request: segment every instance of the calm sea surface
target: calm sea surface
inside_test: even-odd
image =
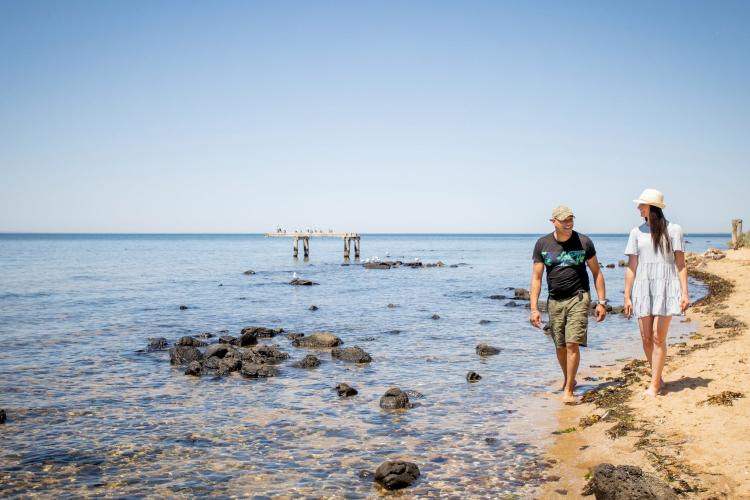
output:
[[[509,294],[505,287],[528,287],[531,250],[537,235],[363,235],[361,256],[446,263],[442,268],[367,270],[354,261],[343,267],[342,240],[312,238],[310,260],[292,258],[292,241],[252,235],[4,235],[0,235],[0,408],[7,410],[8,422],[0,427],[0,496],[40,493],[52,497],[104,495],[203,496],[377,496],[369,474],[385,459],[404,458],[418,463],[423,477],[409,490],[412,494],[498,497],[502,493],[526,493],[537,484],[539,448],[555,425],[552,413],[535,405],[533,395],[550,392],[558,372],[550,340],[527,324],[528,310],[486,298],[493,294]],[[167,351],[145,352],[148,337],[165,337],[172,343],[181,336],[226,330],[233,336],[251,324],[301,332],[329,331],[372,354],[373,363],[354,367],[317,351],[324,364],[315,370],[301,370],[289,365],[311,351],[294,347],[283,335],[269,340],[291,355],[277,377],[261,380],[185,376],[182,369],[170,365]],[[584,351],[582,365],[638,354],[637,323],[613,316],[589,329],[590,347]],[[392,385],[421,393],[417,407],[393,414],[379,409],[378,398]],[[603,263],[615,263],[623,257],[625,235],[591,235]],[[623,268],[604,269],[610,300],[622,304]],[[724,248],[728,235],[688,235],[688,250],[701,251],[712,245]],[[331,387],[344,381],[360,390],[352,399],[339,399]],[[480,342],[504,348],[499,355],[480,360],[474,350]],[[321,285],[296,288],[288,284],[294,272]],[[464,379],[468,370],[476,370],[484,379],[470,386]],[[674,336],[688,328],[675,321]],[[691,295],[701,294],[701,286],[692,286]],[[548,420],[548,426],[529,423]]]

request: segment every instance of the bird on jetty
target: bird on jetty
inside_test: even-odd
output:
[[[293,279],[297,279],[297,273],[295,272],[293,272]]]

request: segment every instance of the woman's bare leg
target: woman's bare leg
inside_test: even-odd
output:
[[[652,366],[653,339],[654,331],[654,316],[646,316],[639,318],[639,325],[643,348],[646,358],[650,366]]]
[[[671,316],[658,316],[655,321],[653,336],[652,363],[652,375],[651,384],[646,393],[653,396],[657,395],[663,386],[662,373],[664,366],[667,353],[667,339],[668,331],[671,320]]]

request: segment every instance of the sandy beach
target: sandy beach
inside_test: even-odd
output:
[[[575,498],[581,496],[592,468],[601,463],[637,466],[663,480],[676,492],[692,498],[750,498],[750,442],[747,438],[750,425],[750,400],[747,396],[747,382],[750,378],[750,337],[747,326],[750,322],[750,281],[750,249],[726,252],[726,258],[714,260],[695,255],[689,257],[690,274],[709,285],[709,295],[695,303],[688,311],[687,320],[698,324],[697,332],[688,339],[670,346],[664,376],[667,386],[661,397],[649,398],[642,394],[649,380],[648,367],[642,360],[631,360],[613,368],[600,369],[596,374],[604,384],[583,395],[579,404],[561,406],[559,413],[559,428],[562,432],[548,451],[557,464],[551,473],[562,479],[545,485],[540,498]],[[745,324],[720,328],[727,315]]]

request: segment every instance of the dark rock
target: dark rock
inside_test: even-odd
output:
[[[221,343],[211,345],[207,348],[204,354],[206,358],[210,358],[210,357],[214,356],[218,358],[224,358],[227,353],[228,353],[230,349],[229,344]]]
[[[292,366],[299,368],[315,368],[320,366],[321,362],[316,356],[312,355],[306,355],[302,360],[295,362]]]
[[[379,404],[382,409],[402,409],[410,407],[409,396],[398,388],[395,387],[388,390],[380,399]]]
[[[519,300],[530,300],[530,295],[529,291],[523,288],[515,288],[514,291],[514,299]]]
[[[149,344],[147,349],[151,351],[158,350],[162,350],[168,347],[168,342],[166,338],[162,337],[154,337],[152,338],[148,338]]]
[[[486,344],[480,344],[476,346],[476,353],[481,356],[485,356],[496,355],[500,353],[502,349]]]
[[[255,271],[251,270],[246,270],[246,271],[242,273],[245,275],[255,275],[256,273]]]
[[[368,363],[372,361],[372,359],[370,355],[362,349],[356,346],[352,346],[341,349],[337,347],[333,348],[331,352],[332,357],[343,360],[344,361],[358,363]]]
[[[184,305],[180,305],[179,308],[181,310],[187,310],[188,308],[188,306]]]
[[[196,338],[203,339],[209,339],[214,337],[214,334],[213,334],[209,332],[203,332],[195,336]]]
[[[244,361],[241,366],[240,373],[243,376],[249,378],[263,378],[276,376],[278,372],[274,366],[264,364],[260,364]]]
[[[389,269],[392,267],[390,263],[382,262],[367,262],[369,263],[365,263],[364,268],[367,269]]]
[[[242,334],[238,340],[238,344],[240,347],[244,347],[256,345],[258,342],[257,337],[254,333],[248,332]]]
[[[354,388],[345,383],[339,383],[335,388],[335,389],[340,397],[350,397],[358,394],[358,391]]]
[[[440,318],[441,317],[437,314],[433,314],[431,317],[431,319],[435,320],[439,320]]]
[[[492,295],[488,297],[489,299],[498,300],[505,300],[507,297],[505,295],[499,294],[495,294],[497,295]]]
[[[469,371],[466,376],[466,380],[469,382],[475,382],[480,381],[482,377],[480,375],[473,371]]]
[[[4,424],[6,421],[7,417],[6,412],[4,409],[0,409],[0,424]]]
[[[202,341],[191,336],[183,336],[174,344],[177,346],[184,346],[201,347],[206,345],[206,343]]]
[[[173,364],[180,365],[187,364],[193,361],[202,361],[204,357],[200,350],[195,347],[189,346],[177,346],[169,349],[170,359],[170,363]]]
[[[227,356],[221,360],[219,364],[218,369],[220,375],[227,375],[232,372],[241,370],[242,365],[242,361],[237,357]]]
[[[479,321],[479,324],[484,325],[491,323],[491,321],[489,320],[483,319]]]
[[[241,332],[242,335],[249,333],[253,335],[258,338],[272,338],[279,334],[283,332],[283,328],[276,329],[264,327],[249,326],[242,329]]]
[[[221,362],[221,358],[214,356],[210,356],[212,357],[207,357],[204,362],[203,365],[207,370],[218,370]]]
[[[193,361],[188,364],[184,375],[193,376],[200,376],[202,371],[202,366],[201,362],[197,361]]]
[[[224,344],[234,345],[238,345],[239,343],[239,339],[233,336],[225,335],[224,335],[219,338],[219,343]]]
[[[289,332],[284,335],[288,338],[288,339],[293,340],[303,337],[304,337],[304,333],[294,332]]]
[[[627,266],[627,262],[624,260],[619,260],[617,265],[619,266],[617,267],[625,267]]]
[[[293,345],[297,347],[322,348],[329,348],[337,346],[342,343],[340,338],[332,334],[323,332],[313,332],[311,335],[299,338],[293,340]]]
[[[289,282],[290,285],[297,286],[306,286],[319,285],[319,283],[316,283],[309,280],[306,280],[298,278],[294,278],[293,280]]]
[[[401,307],[398,304],[390,303],[386,306],[389,308],[396,308]]]
[[[402,461],[386,461],[379,466],[376,470],[374,480],[383,487],[388,490],[394,490],[407,487],[413,483],[420,475],[419,467],[414,463]]]
[[[725,314],[716,319],[713,327],[719,329],[724,328],[744,327],[745,325],[744,323],[731,315]]]
[[[614,263],[610,263],[605,266],[607,268],[612,269],[616,267]]]
[[[319,309],[318,306],[314,305],[311,305],[308,309],[311,311],[317,311]]]
[[[582,492],[583,496],[594,495],[597,500],[669,500],[678,498],[672,489],[665,483],[655,476],[645,473],[638,467],[625,465],[617,466],[604,463],[594,467],[591,479]]]
[[[517,305],[518,304],[514,301],[512,300],[505,303],[506,308],[507,307],[516,307]]]
[[[240,355],[243,362],[251,362],[257,364],[277,364],[289,357],[288,353],[282,351],[276,346],[259,345],[242,350]]]
[[[542,300],[540,300],[537,305],[540,312],[546,312],[547,310],[547,302]],[[531,307],[530,303],[526,303],[524,307],[529,310]]]
[[[403,263],[404,266],[412,268],[419,268],[423,267],[423,263],[418,261],[414,261],[416,262],[411,262]]]

